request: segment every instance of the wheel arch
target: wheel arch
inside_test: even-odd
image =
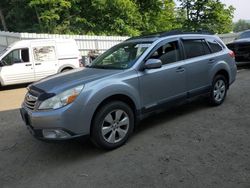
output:
[[[58,70],[58,74],[59,73],[66,69],[74,69],[75,67],[71,65],[67,65],[69,64],[61,66]]]
[[[90,132],[91,134],[92,129],[93,125],[92,127],[93,121],[98,111],[102,106],[107,104],[112,101],[119,101],[123,102],[129,106],[133,112],[134,113],[135,125],[137,121],[137,116],[138,112],[137,111],[136,104],[132,99],[132,98],[125,94],[116,94],[112,95],[103,99],[101,103],[99,103],[99,104],[96,108],[91,119]]]
[[[227,84],[227,88],[229,88],[229,85],[230,79],[228,71],[224,70],[226,69],[221,69],[219,70],[215,73],[215,74],[213,78],[218,75],[222,75],[226,78]]]

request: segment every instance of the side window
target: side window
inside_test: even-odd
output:
[[[192,40],[183,40],[184,47],[187,60],[188,58],[192,58],[208,54],[210,54],[210,51],[208,46],[205,40],[201,39],[196,39]]]
[[[223,50],[223,48],[221,46],[216,40],[208,39],[207,41],[213,53],[215,53]]]
[[[29,62],[29,50],[25,48],[26,49],[17,49],[12,51],[7,55],[3,58],[3,60],[7,66],[8,65],[19,63],[24,63]]]
[[[21,57],[24,63],[25,62],[30,62],[29,57],[29,50],[27,49],[22,49],[21,52]]]
[[[166,64],[176,62],[180,60],[180,50],[179,46],[178,41],[172,41],[174,42],[169,42],[160,47],[156,50],[153,53],[150,57],[150,58],[159,59],[161,60],[163,65]]]
[[[56,57],[55,50],[54,46],[44,46],[40,47],[35,47],[33,48],[34,60],[39,62],[50,61],[56,60]]]

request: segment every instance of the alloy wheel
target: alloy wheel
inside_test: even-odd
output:
[[[129,129],[129,118],[128,114],[124,111],[120,109],[117,109],[107,114],[103,121],[102,126],[102,135],[106,142],[113,144],[118,142],[122,140],[127,134]]]
[[[214,86],[213,94],[214,98],[215,101],[220,102],[224,99],[226,92],[226,85],[224,81],[225,80],[220,79],[218,80],[217,80]]]

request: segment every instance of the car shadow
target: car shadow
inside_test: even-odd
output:
[[[196,111],[200,111],[198,110],[204,109],[209,107],[209,103],[208,102],[204,96],[200,96],[188,101],[182,104],[177,105],[172,107],[168,109],[152,115],[142,120],[136,127],[135,134],[140,134],[146,130],[155,128],[155,126],[159,126],[166,123],[171,121],[174,119],[178,118],[179,116],[186,115],[190,113],[194,113]]]

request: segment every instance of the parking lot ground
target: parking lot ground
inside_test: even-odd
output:
[[[21,84],[23,85],[12,86],[8,86],[1,88],[0,89],[0,112],[3,111],[15,109],[20,108],[22,102],[24,98],[24,96],[27,90],[26,89],[27,84]]]
[[[47,143],[39,141],[33,138],[26,129],[21,120],[18,109],[8,109],[0,111],[0,187],[37,187],[109,187],[179,187],[208,187],[229,188],[250,187],[250,69],[243,69],[238,72],[237,80],[230,89],[225,103],[218,107],[209,107],[203,98],[151,117],[141,122],[136,131],[126,145],[113,151],[106,152],[95,148],[89,141],[83,143],[79,141],[74,141],[59,143]],[[17,89],[0,91],[0,106],[4,105],[10,98],[11,93]],[[13,98],[23,96],[21,92]]]

